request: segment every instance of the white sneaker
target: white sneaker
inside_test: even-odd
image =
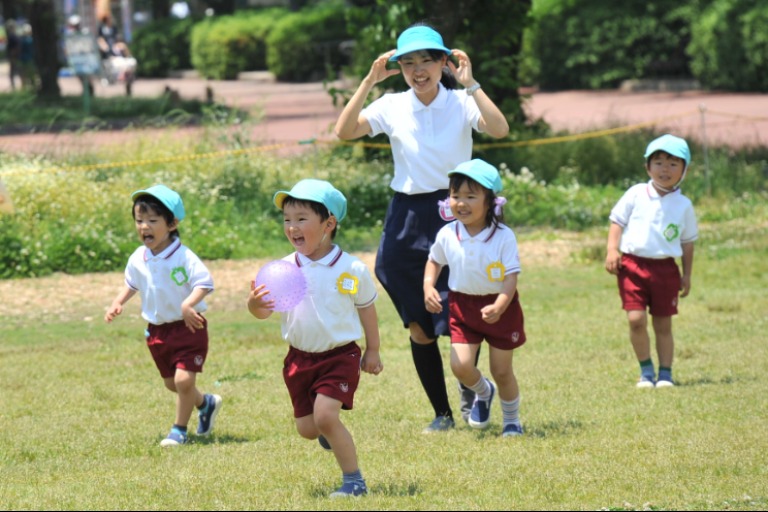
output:
[[[670,380],[661,380],[657,381],[656,386],[658,388],[664,388],[673,387],[676,385]]]

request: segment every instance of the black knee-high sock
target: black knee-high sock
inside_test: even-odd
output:
[[[438,345],[436,341],[432,343],[425,345],[418,344],[411,340],[411,345],[413,360],[422,385],[435,411],[436,416],[452,416],[452,412],[449,404],[445,382],[443,364]]]

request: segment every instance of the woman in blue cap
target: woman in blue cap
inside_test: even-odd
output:
[[[388,209],[376,262],[376,275],[393,301],[405,326],[409,329],[413,357],[418,375],[435,412],[435,418],[424,432],[446,431],[455,425],[448,400],[441,357],[436,337],[449,334],[447,313],[432,314],[425,310],[421,282],[429,251],[438,231],[451,218],[448,209],[440,211],[436,204],[448,195],[448,172],[461,163],[471,159],[473,129],[499,139],[510,131],[506,118],[474,78],[470,59],[464,51],[446,47],[440,34],[426,25],[418,24],[407,29],[398,37],[397,48],[379,56],[340,115],[334,130],[340,139],[349,140],[386,133],[390,138],[394,163],[394,175],[390,185],[395,192]],[[410,89],[406,92],[386,94],[363,109],[367,97],[376,84],[401,73]],[[435,286],[447,299],[447,272],[443,272]],[[462,402],[468,402],[466,413],[474,397],[462,392]],[[399,63],[399,69],[387,69],[387,62]],[[466,89],[455,90],[456,81]],[[450,58],[455,56],[458,66]]]

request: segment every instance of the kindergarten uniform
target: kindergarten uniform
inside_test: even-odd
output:
[[[284,363],[283,376],[292,401],[296,418],[313,414],[314,402],[318,392],[340,401],[345,409],[352,409],[354,395],[360,378],[361,350],[356,341],[364,335],[357,309],[371,306],[377,298],[376,286],[366,265],[360,260],[334,245],[332,251],[320,260],[314,261],[296,252],[282,259],[300,267],[307,281],[307,293],[301,302],[292,310],[282,314],[281,323],[282,336],[291,345]]]
[[[138,292],[141,297],[143,319],[149,323],[146,335],[148,347],[163,378],[174,377],[176,367],[200,374],[208,351],[208,337],[207,326],[192,333],[185,325],[180,306],[195,288],[214,290],[212,276],[198,256],[176,239],[164,251],[156,255],[142,245],[130,256],[125,272],[125,283],[129,288]],[[207,310],[206,302],[202,301],[194,307],[201,314]]]
[[[389,136],[394,163],[394,174],[390,184],[395,193],[389,205],[376,261],[375,274],[386,290],[406,327],[416,321],[430,338],[448,333],[447,314],[433,315],[425,310],[421,287],[413,285],[421,282],[430,247],[439,231],[448,220],[439,213],[437,202],[448,197],[448,172],[462,162],[471,159],[473,129],[479,131],[478,125],[481,115],[473,97],[460,90],[448,90],[440,83],[437,98],[429,105],[424,105],[410,89],[404,92],[386,94],[361,111],[361,116],[370,124],[372,137],[384,133]],[[447,273],[443,272],[435,285],[443,298],[447,299]]]
[[[505,275],[521,272],[516,238],[512,230],[503,224],[486,228],[474,237],[470,236],[463,224],[458,221],[453,221],[440,230],[428,257],[437,264],[450,266],[449,284],[450,292],[449,301],[451,336],[451,343],[480,344],[485,338],[493,347],[509,351],[524,344],[526,340],[523,314],[517,290],[511,303],[498,322],[490,324],[483,320],[480,311],[485,306],[493,303],[502,289]]]
[[[655,316],[669,316],[677,314],[677,305],[681,276],[675,260],[683,255],[682,244],[693,242],[698,238],[697,222],[691,201],[678,189],[661,197],[651,182],[634,185],[626,192],[611,211],[610,220],[623,228],[619,250],[622,254],[621,265],[618,276],[618,282],[624,310],[643,310],[650,306],[650,313]]]

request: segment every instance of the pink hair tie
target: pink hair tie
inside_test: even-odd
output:
[[[494,212],[497,217],[501,216],[503,207],[507,202],[506,198],[502,197],[496,197],[495,201],[495,205]]]

